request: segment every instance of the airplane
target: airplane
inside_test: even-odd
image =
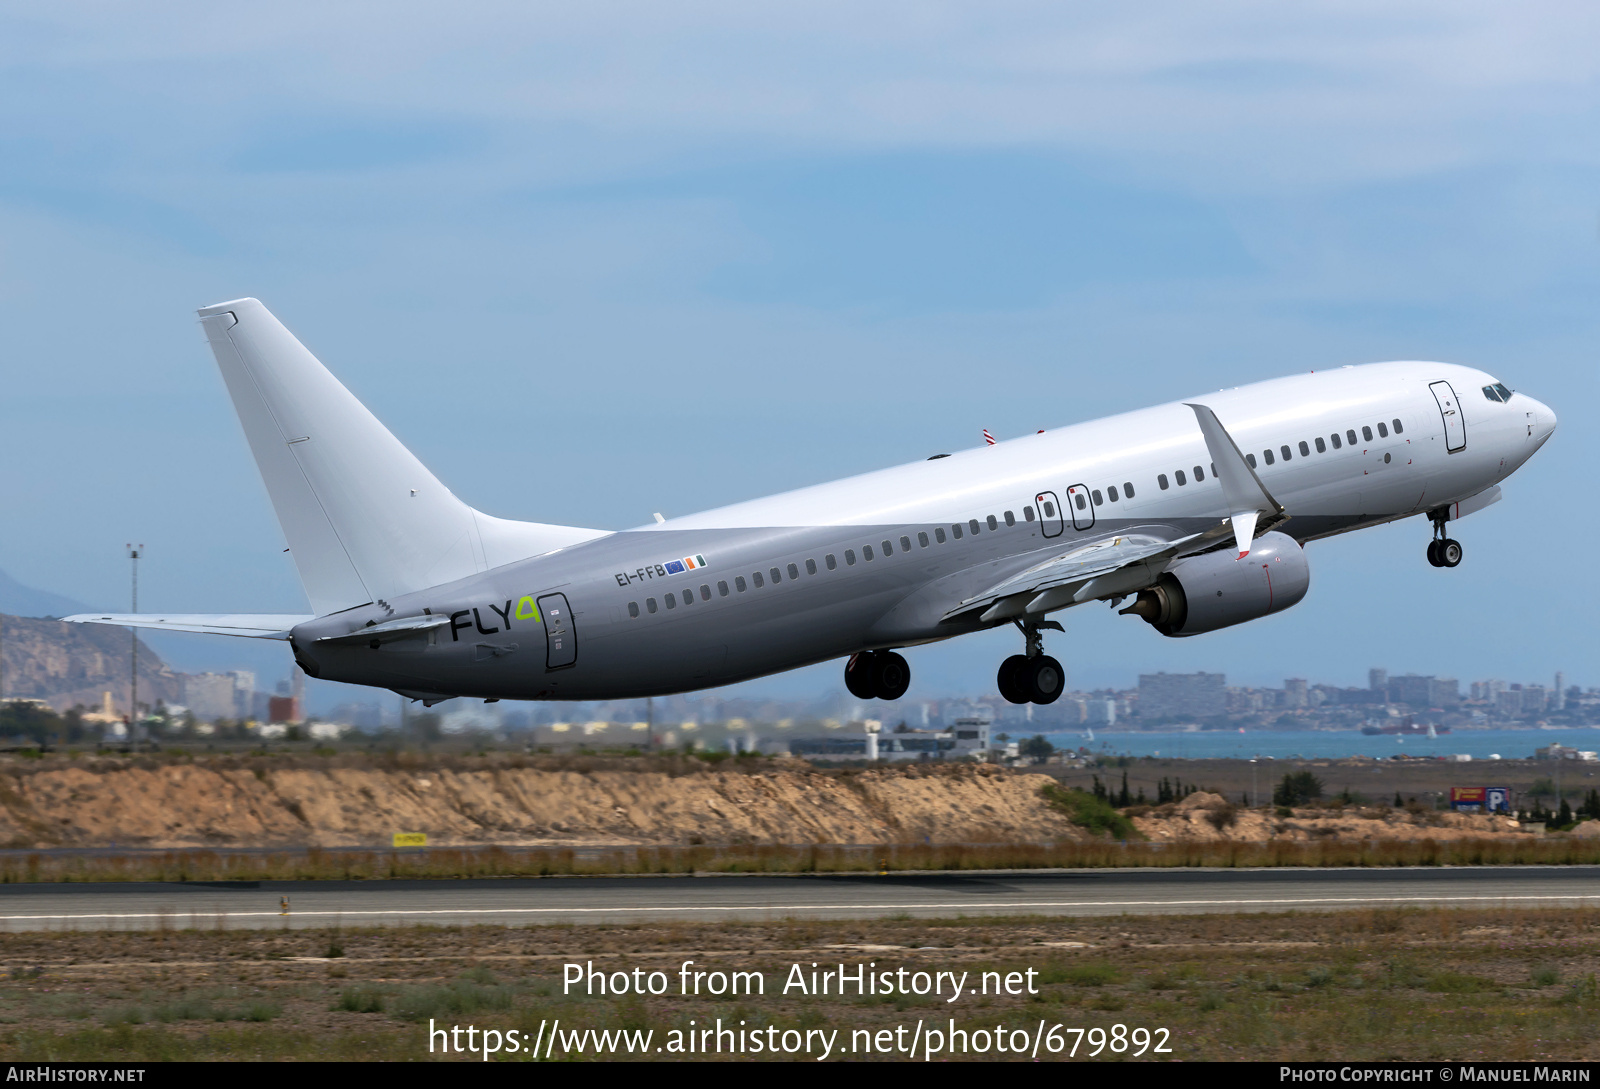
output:
[[[908,691],[911,669],[897,650],[996,627],[1015,626],[1023,647],[998,666],[998,690],[1011,703],[1051,704],[1063,692],[1066,672],[1044,649],[1044,632],[1064,630],[1052,613],[1101,600],[1172,638],[1189,638],[1280,612],[1303,600],[1310,582],[1307,542],[1422,514],[1432,523],[1428,562],[1453,569],[1464,556],[1448,525],[1499,500],[1501,483],[1548,441],[1558,421],[1549,407],[1476,368],[1437,362],[1371,363],[1285,377],[1065,427],[619,531],[508,520],[481,513],[455,497],[257,299],[242,298],[198,310],[313,611],[302,615],[77,614],[66,621],[285,640],[307,676],[387,689],[428,705],[448,699],[589,700],[648,697],[718,686],[842,657],[846,687],[857,699],[898,699]]]

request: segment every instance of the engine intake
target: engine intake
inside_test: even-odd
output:
[[[1213,631],[1283,611],[1301,601],[1309,589],[1309,566],[1301,545],[1286,534],[1271,531],[1257,539],[1249,555],[1240,560],[1229,550],[1180,559],[1161,575],[1156,585],[1140,592],[1134,603],[1120,614],[1140,616],[1167,637],[1185,637]]]

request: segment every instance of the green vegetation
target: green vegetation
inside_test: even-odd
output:
[[[1307,804],[1323,796],[1324,783],[1310,771],[1300,771],[1286,774],[1273,794],[1274,805],[1290,807]]]
[[[1062,788],[1053,782],[1048,782],[1041,789],[1040,793],[1052,807],[1063,813],[1075,824],[1089,831],[1119,840],[1140,840],[1144,838],[1136,829],[1129,818],[1115,809],[1105,800],[1087,792]]]

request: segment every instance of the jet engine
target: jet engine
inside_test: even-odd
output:
[[[1300,544],[1286,534],[1271,531],[1256,540],[1250,553],[1240,560],[1231,549],[1177,560],[1161,575],[1156,585],[1140,592],[1135,602],[1120,614],[1140,616],[1167,637],[1185,637],[1209,632],[1279,612],[1301,601],[1309,588],[1309,565]]]

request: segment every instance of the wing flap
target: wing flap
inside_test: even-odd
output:
[[[63,622],[101,624],[137,628],[256,638],[287,640],[293,627],[316,618],[308,614],[76,614],[62,618]]]
[[[1109,538],[1080,547],[1035,565],[967,599],[943,616],[947,620],[982,607],[985,620],[1002,619],[1029,611],[1045,611],[1073,603],[1074,595],[1055,594],[1050,592],[1084,584],[1136,564],[1149,569],[1151,579],[1165,566],[1164,562],[1209,535],[1202,533],[1171,540],[1147,535],[1129,535]]]

